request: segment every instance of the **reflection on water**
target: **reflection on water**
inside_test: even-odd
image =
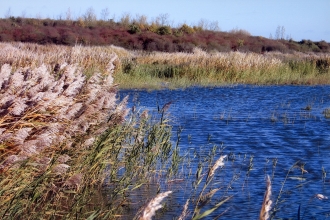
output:
[[[234,195],[234,197],[219,209],[212,213],[213,218],[225,211],[224,218],[237,219],[254,219],[258,217],[265,189],[265,175],[271,175],[273,186],[273,198],[274,204],[280,192],[282,192],[279,202],[285,198],[284,203],[279,206],[280,210],[276,213],[276,217],[289,218],[297,218],[298,209],[301,205],[301,214],[306,219],[313,217],[324,219],[330,212],[330,205],[328,201],[321,201],[312,196],[319,193],[330,197],[330,186],[326,171],[330,169],[330,119],[326,119],[322,113],[325,109],[330,107],[330,86],[234,86],[214,88],[191,88],[183,90],[140,91],[128,90],[119,92],[121,97],[130,96],[130,105],[138,105],[142,108],[157,112],[157,105],[161,106],[172,101],[169,111],[173,126],[174,137],[177,130],[181,129],[180,152],[188,157],[180,169],[180,174],[184,181],[174,187],[168,184],[161,185],[162,191],[168,190],[172,187],[173,193],[170,200],[173,207],[177,207],[169,215],[179,217],[186,200],[194,193],[191,185],[199,162],[207,163],[208,156],[214,146],[219,146],[215,152],[215,160],[219,157],[221,153],[228,155],[228,160],[223,168],[218,173],[214,182],[215,187],[221,188],[218,195]],[[284,180],[283,190],[281,191]]]

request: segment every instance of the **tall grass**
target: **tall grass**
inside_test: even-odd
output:
[[[53,72],[58,69],[58,65],[63,63],[72,64],[79,64],[87,76],[94,74],[94,72],[105,72],[111,56],[115,53],[119,58],[114,60],[115,69],[113,77],[116,84],[119,84],[119,88],[143,88],[152,89],[185,87],[195,85],[210,86],[228,84],[309,84],[313,85],[318,84],[330,84],[330,58],[329,54],[316,53],[312,54],[301,53],[285,54],[277,52],[270,52],[262,54],[255,53],[233,52],[206,52],[196,47],[192,53],[175,52],[177,53],[153,52],[130,51],[114,46],[94,47],[77,46],[73,47],[48,45],[44,46],[34,44],[12,43],[0,43],[0,64],[9,63],[14,71],[19,67],[25,67],[34,68],[46,63],[48,71]]]
[[[243,84],[329,84],[330,64],[330,56],[326,54],[305,54],[299,53],[293,54],[270,53],[260,54],[254,53],[232,52],[224,53],[216,52],[208,53],[197,48],[191,53],[163,53],[159,52],[147,53],[136,53],[133,57],[124,59],[122,63],[123,68],[121,73],[116,78],[121,85],[126,88],[131,86],[136,87],[147,87],[151,84],[154,87],[156,83],[160,87],[164,86],[164,81],[166,86],[178,87],[196,85],[211,85],[234,84],[240,83]],[[158,83],[161,79],[163,83]]]
[[[170,140],[171,129],[165,117],[158,121],[151,120],[146,111],[130,114],[126,106],[127,98],[119,102],[112,76],[115,69],[117,55],[109,51],[102,53],[96,48],[87,48],[47,47],[29,44],[2,44],[1,63],[0,81],[1,91],[0,111],[1,117],[0,132],[0,213],[1,219],[93,219],[112,218],[121,214],[129,193],[149,181],[156,171],[168,167],[171,161],[172,147]],[[101,190],[108,188],[109,200],[102,200]]]

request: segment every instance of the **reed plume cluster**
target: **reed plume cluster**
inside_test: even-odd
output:
[[[119,123],[123,121],[128,111],[123,108],[124,103],[116,105],[116,89],[112,86],[113,82],[112,73],[114,67],[112,63],[117,55],[113,55],[108,66],[108,73],[103,77],[99,72],[88,79],[81,69],[75,64],[68,65],[64,63],[59,67],[58,71],[63,73],[56,76],[48,71],[44,64],[35,69],[24,68],[18,69],[12,73],[12,67],[8,64],[2,65],[0,74],[1,98],[0,96],[1,131],[0,140],[3,146],[1,158],[3,162],[0,166],[0,170],[6,169],[16,162],[21,161],[50,147],[55,143],[61,143],[65,142],[66,147],[70,148],[72,144],[72,138],[88,133],[93,136],[101,134],[104,130],[100,129],[93,131],[93,127],[106,123],[109,113],[114,115],[110,116],[117,119],[109,121],[107,125],[100,126],[106,128],[111,123]]]
[[[16,71],[19,68],[28,68],[32,69],[37,68],[46,63],[47,70],[51,73],[56,70],[55,66],[58,64],[78,64],[83,70],[85,74],[94,74],[94,72],[99,72],[103,73],[107,71],[107,67],[109,63],[109,60],[115,53],[119,59],[114,59],[115,68],[114,73],[120,68],[120,59],[132,56],[130,52],[122,48],[114,46],[106,46],[100,47],[96,46],[90,47],[86,47],[77,45],[75,47],[59,45],[41,45],[30,43],[19,43],[21,42],[6,43],[0,42],[0,65],[7,64],[11,65],[12,71]]]
[[[127,96],[120,103],[117,94],[117,85],[112,81],[120,59],[113,50],[121,52],[120,48],[110,49],[103,53],[99,48],[42,46],[38,45],[17,43],[17,44],[0,44],[3,49],[0,58],[0,164],[0,219],[19,219],[27,216],[31,219],[84,219],[91,218],[106,219],[121,214],[129,192],[148,182],[157,167],[162,168],[160,160],[168,164],[172,149],[170,138],[171,131],[166,119],[162,118],[161,122],[151,121],[146,111],[132,114],[126,106]],[[108,189],[108,199],[104,201],[100,191],[106,186]]]

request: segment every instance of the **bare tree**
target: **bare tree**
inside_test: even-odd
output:
[[[285,30],[284,26],[278,26],[275,33],[275,39],[279,40],[280,39],[284,39],[285,37]]]
[[[281,28],[282,27],[278,26],[275,33],[275,39],[278,39],[276,40],[280,39],[281,33]]]
[[[125,26],[129,26],[131,22],[131,15],[128,13],[124,13],[120,20],[121,24]]]
[[[21,16],[22,18],[26,18],[26,11],[24,11],[26,10],[22,11]]]
[[[72,13],[70,8],[69,7],[66,13],[66,20],[70,21],[74,18],[72,18]]]
[[[269,39],[273,39],[273,37],[271,33],[270,32]]]
[[[5,18],[8,18],[12,16],[11,8],[9,7],[5,15]]]
[[[88,8],[83,16],[84,20],[88,22],[92,22],[97,20],[97,17],[93,8],[91,7],[89,8]]]
[[[146,16],[144,15],[136,15],[136,19],[134,19],[134,22],[138,23],[140,25],[144,25],[144,26],[148,24],[148,21],[146,20],[148,20]]]
[[[159,24],[160,26],[164,26],[169,24],[169,19],[168,21],[169,17],[169,14],[165,13],[167,14],[160,14],[156,19],[156,20]]]
[[[102,8],[101,15],[101,20],[105,21],[108,20],[109,15],[110,13],[108,8],[104,8],[103,10]]]
[[[285,29],[283,25],[281,28],[281,39],[284,39],[285,37]]]
[[[198,27],[203,30],[204,30],[208,29],[209,25],[209,21],[204,19],[201,19],[198,23],[197,27]]]
[[[214,22],[210,22],[208,26],[208,29],[212,31],[220,31],[220,27],[219,26],[218,21],[212,21]]]

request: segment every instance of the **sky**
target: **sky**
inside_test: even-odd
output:
[[[192,26],[197,25],[202,21],[207,24],[218,24],[221,31],[230,31],[234,29],[243,29],[255,36],[271,37],[275,38],[277,27],[284,27],[284,37],[287,39],[291,38],[297,41],[304,39],[316,41],[324,40],[330,43],[330,0],[92,0],[55,0],[51,1],[41,0],[0,0],[0,17],[3,18],[10,16],[14,16],[57,19],[66,17],[68,10],[74,19],[85,14],[88,9],[92,9],[100,20],[102,12],[107,8],[109,13],[108,19],[112,18],[117,21],[124,16],[128,14],[132,18],[143,15],[147,17],[149,22],[161,16],[166,17],[169,25],[174,26],[178,26],[184,23]]]

